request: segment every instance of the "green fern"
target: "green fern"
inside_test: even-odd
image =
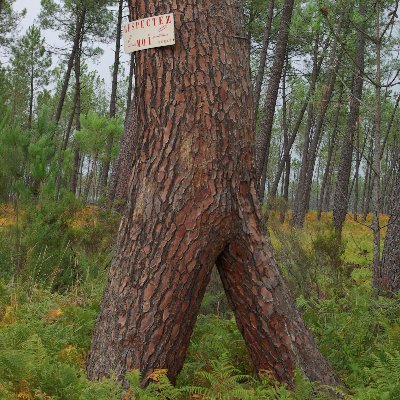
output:
[[[145,388],[141,388],[140,383],[140,374],[138,370],[132,370],[126,374],[126,378],[135,397],[140,400],[171,400],[178,399],[182,392],[181,389],[174,387],[171,383],[168,378],[165,374],[159,374],[157,382],[152,382]]]
[[[189,394],[196,394],[213,400],[216,399],[232,400],[239,399],[255,399],[253,392],[246,387],[241,385],[241,383],[251,382],[252,378],[247,375],[238,373],[238,369],[231,365],[229,360],[229,357],[226,353],[221,355],[219,359],[211,361],[212,371],[197,371],[196,376],[203,385],[201,386],[187,386],[182,388],[183,391]]]
[[[366,368],[367,372],[370,378],[370,382],[368,386],[358,391],[357,395],[357,399],[390,400],[396,400],[400,398],[400,351],[396,351],[392,353],[385,352],[381,358],[375,355],[371,356],[374,360],[373,368]]]

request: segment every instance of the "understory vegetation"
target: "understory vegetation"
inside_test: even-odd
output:
[[[125,376],[131,387],[125,390],[113,376],[100,382],[89,382],[85,376],[84,365],[112,252],[112,245],[119,219],[118,214],[87,206],[68,196],[57,203],[50,201],[32,207],[20,206],[18,220],[13,207],[2,204],[0,211],[0,399],[64,399],[69,400],[148,399],[330,399],[339,394],[346,399],[400,399],[400,318],[398,300],[374,296],[371,284],[372,247],[369,232],[350,219],[346,222],[343,241],[338,241],[329,224],[330,215],[325,214],[319,223],[313,214],[308,214],[305,229],[300,232],[278,222],[279,216],[272,213],[269,219],[270,234],[277,258],[292,288],[297,303],[322,352],[338,372],[344,384],[343,388],[321,388],[306,380],[299,369],[296,373],[296,386],[292,390],[275,382],[266,370],[261,376],[255,376],[242,339],[219,283],[217,274],[213,275],[191,342],[187,360],[175,386],[170,384],[164,370],[154,371],[151,385],[145,389],[140,388],[138,371],[131,371]]]

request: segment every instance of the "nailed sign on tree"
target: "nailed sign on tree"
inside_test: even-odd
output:
[[[175,44],[174,19],[173,14],[166,14],[164,15],[154,16],[127,23],[123,28],[124,44],[125,52],[130,53],[141,50],[158,47],[167,46]]]

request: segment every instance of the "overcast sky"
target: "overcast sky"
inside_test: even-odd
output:
[[[115,45],[113,42],[106,45],[100,44],[100,47],[104,49],[104,54],[96,63],[90,62],[88,63],[91,70],[97,70],[99,74],[105,81],[108,89],[111,85],[111,80],[110,67],[114,61],[114,53],[113,49]],[[29,26],[36,22],[40,11],[40,0],[17,0],[14,4],[14,8],[19,11],[25,8],[27,9],[27,15],[23,20],[20,27],[20,36],[24,33]],[[45,38],[46,42],[49,46],[57,46],[59,47],[64,44],[58,40],[57,32],[51,31],[43,31],[42,34]],[[124,65],[128,65],[130,57],[122,51],[121,61]],[[53,65],[54,67],[59,60],[55,57],[53,57]]]

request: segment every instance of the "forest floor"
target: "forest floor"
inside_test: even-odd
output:
[[[138,371],[132,371],[126,376],[132,387],[126,391],[112,378],[95,383],[87,381],[84,371],[84,363],[89,346],[110,259],[112,243],[119,217],[92,207],[84,207],[74,204],[49,205],[22,210],[18,228],[12,206],[0,205],[0,399],[46,400],[55,399],[78,400],[135,399],[332,399],[332,393],[309,382],[297,371],[295,391],[290,391],[267,376],[255,377],[244,344],[218,282],[213,278],[196,325],[186,362],[175,387],[169,384],[162,370],[154,374],[153,383],[146,390],[138,388]],[[291,287],[297,303],[322,352],[337,370],[347,389],[335,389],[343,398],[365,400],[400,399],[400,315],[399,300],[375,296],[371,286],[372,235],[370,229],[349,217],[346,222],[341,243],[330,228],[331,214],[323,214],[321,221],[317,221],[315,212],[307,215],[304,231],[299,232],[291,229],[287,223],[280,225],[278,214],[271,214],[268,223],[276,257]],[[387,223],[387,216],[381,216],[382,227]]]

